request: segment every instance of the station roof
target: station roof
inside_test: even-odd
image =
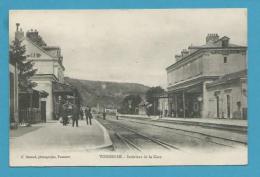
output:
[[[247,78],[247,70],[244,70],[236,72],[228,74],[227,74],[212,82],[213,83],[208,83],[207,86],[207,88],[213,87],[219,85],[228,83],[238,79],[245,78]]]

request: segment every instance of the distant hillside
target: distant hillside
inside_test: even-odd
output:
[[[112,107],[118,107],[124,98],[126,96],[130,94],[141,95],[139,96],[144,97],[145,93],[145,92],[150,88],[141,84],[131,83],[122,83],[112,82],[98,81],[82,80],[65,77],[65,81],[70,84],[77,88],[82,98],[82,104],[86,105],[95,106],[98,104],[101,106]]]

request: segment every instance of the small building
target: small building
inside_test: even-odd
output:
[[[105,108],[105,111],[107,114],[116,115],[117,111],[117,109],[115,108],[107,108],[109,107]]]
[[[215,118],[224,118],[241,117],[246,118],[246,113],[247,107],[246,98],[247,78],[245,72],[247,69],[247,47],[230,43],[230,38],[225,36],[220,38],[217,34],[208,34],[206,38],[206,44],[199,46],[190,46],[182,51],[180,55],[175,55],[175,63],[166,68],[168,86],[167,86],[169,101],[169,112],[174,113],[174,117],[192,117]]]

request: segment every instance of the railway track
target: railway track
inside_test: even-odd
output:
[[[106,128],[114,130],[117,129],[115,130],[121,129],[121,131],[115,132],[115,134],[119,140],[120,139],[124,144],[126,144],[128,148],[129,149],[134,151],[143,152],[147,151],[147,149],[143,147],[144,144],[148,145],[151,147],[156,148],[155,146],[159,147],[164,150],[171,151],[183,151],[179,148],[166,142],[153,138],[136,131],[136,130],[130,128],[121,124],[120,125],[118,124],[114,125],[103,122],[103,124]],[[142,144],[138,144],[133,140],[137,139],[132,137],[138,137],[136,138],[142,139]],[[125,132],[127,131],[131,133],[127,135],[124,133],[118,133],[121,132]]]
[[[142,152],[142,149],[134,143],[125,137],[119,134],[120,133],[115,133],[116,136],[123,142],[127,145],[128,149],[130,149],[136,151]]]
[[[130,131],[142,137],[143,138],[148,140],[162,147],[167,150],[179,150],[180,152],[180,149],[173,145],[157,139],[153,138],[150,137],[140,133],[128,127],[120,125],[121,127]]]

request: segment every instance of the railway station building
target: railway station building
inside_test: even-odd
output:
[[[32,60],[34,64],[34,68],[38,70],[31,79],[32,81],[37,83],[37,85],[34,89],[40,92],[46,92],[48,96],[41,99],[40,103],[41,109],[46,110],[46,121],[51,120],[58,119],[57,114],[58,109],[59,111],[59,104],[62,104],[61,98],[65,98],[68,96],[75,98],[74,101],[79,98],[76,89],[72,86],[64,82],[64,74],[65,68],[63,65],[63,58],[60,47],[56,46],[48,46],[39,34],[37,30],[30,30],[25,33],[21,28],[19,30],[19,24],[17,24],[17,28],[15,34],[15,38],[22,41],[22,43],[26,48],[26,54],[27,60]]]
[[[167,74],[168,110],[170,115],[177,117],[190,118],[194,117],[203,118],[222,118],[247,119],[247,47],[230,43],[230,38],[225,36],[220,38],[217,34],[208,34],[206,37],[206,44],[199,46],[190,46],[186,49],[182,50],[180,55],[175,55],[175,63],[166,68]]]

